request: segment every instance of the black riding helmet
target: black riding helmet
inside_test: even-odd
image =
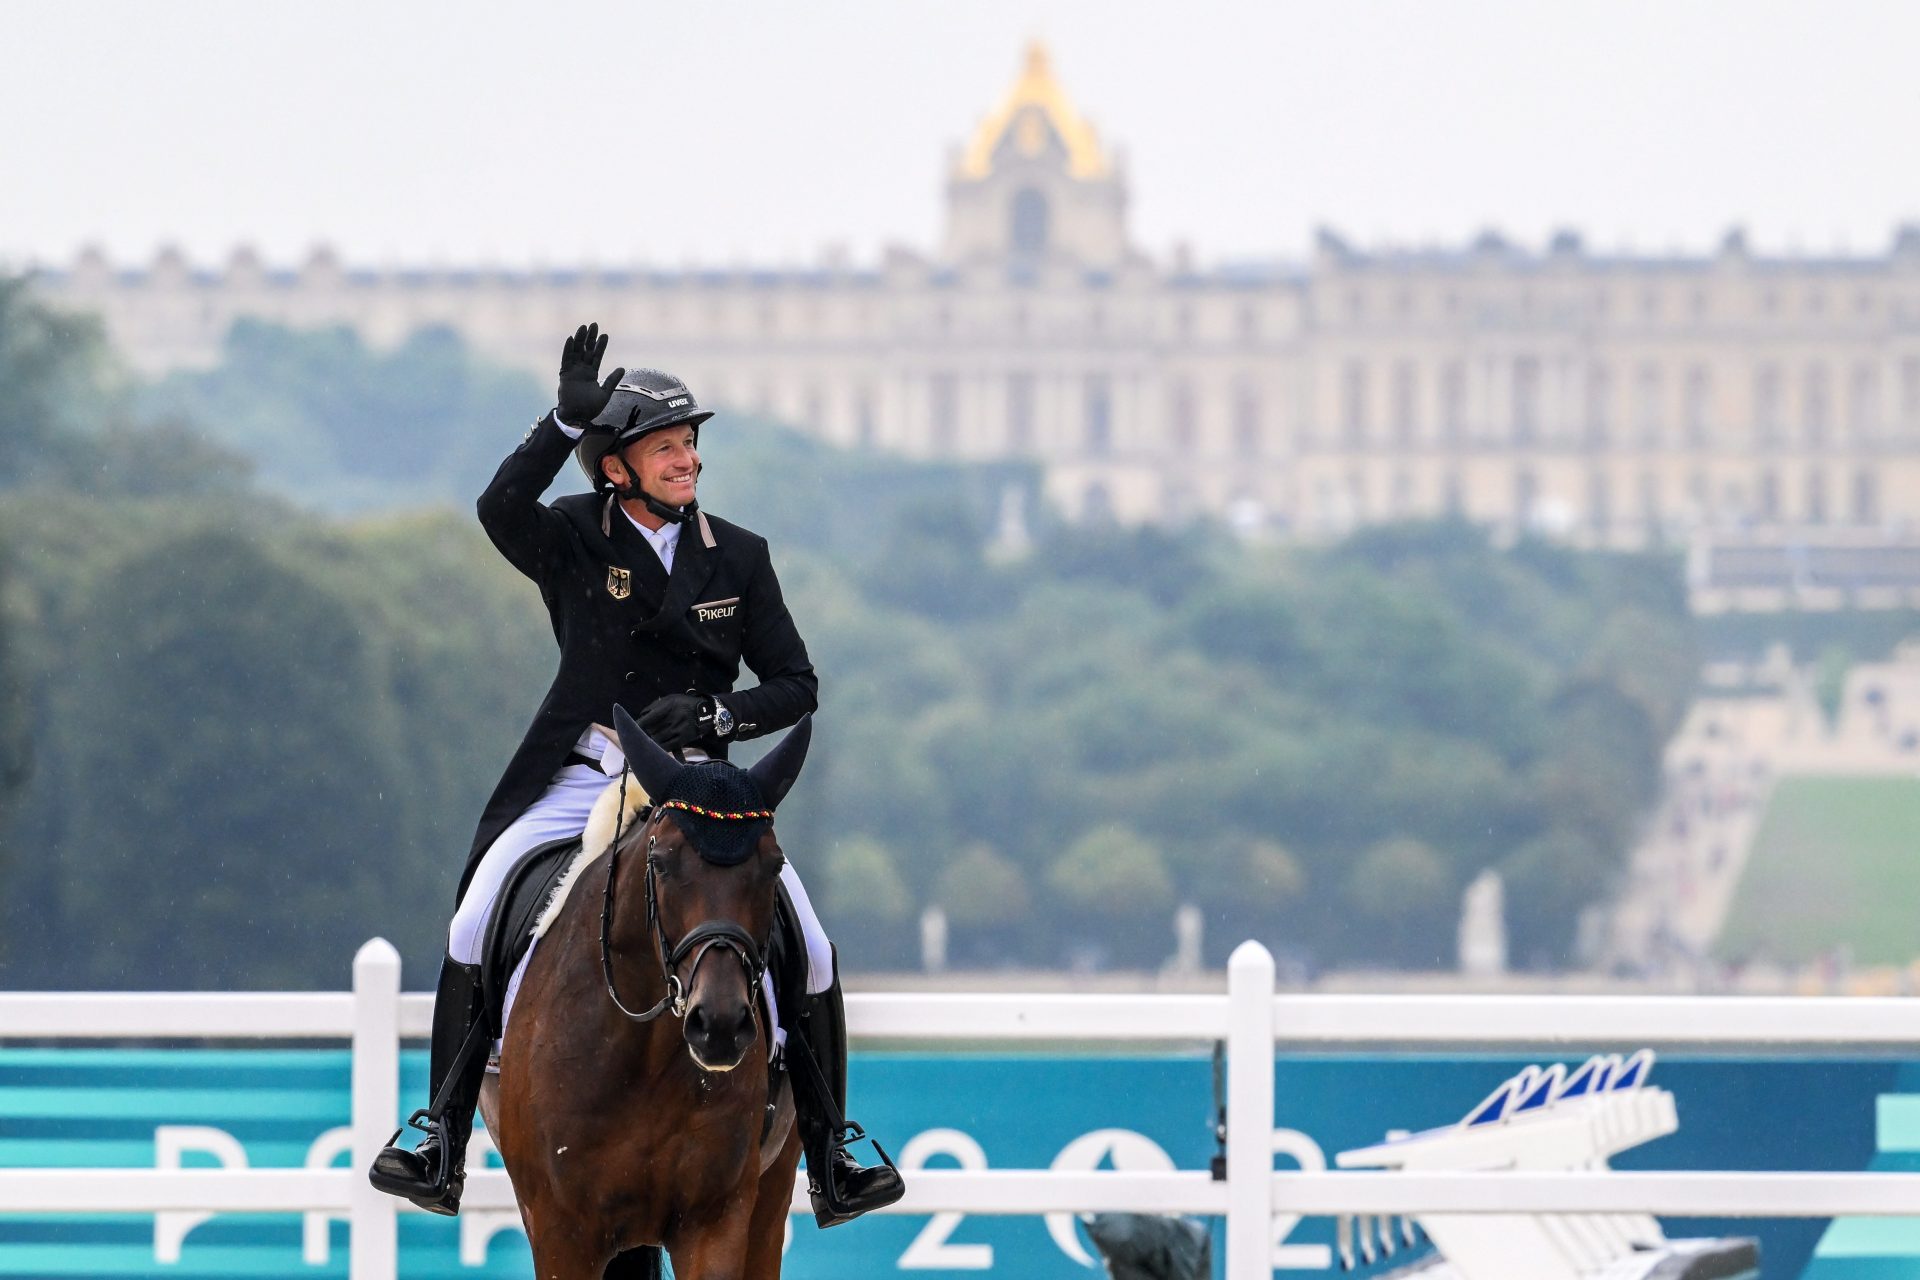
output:
[[[575,456],[596,492],[611,493],[613,486],[600,469],[601,458],[653,432],[672,426],[687,425],[694,428],[696,446],[699,426],[714,414],[700,408],[683,381],[670,373],[650,368],[636,368],[629,370],[617,386],[605,409],[587,425],[576,446]]]

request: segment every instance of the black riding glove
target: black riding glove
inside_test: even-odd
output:
[[[707,727],[702,714],[709,718],[705,699],[692,694],[670,694],[658,698],[644,709],[637,718],[638,725],[659,745],[667,751],[676,751],[693,743],[705,735]]]
[[[569,427],[586,428],[604,410],[625,372],[625,368],[616,368],[602,382],[599,378],[599,367],[609,340],[607,335],[600,334],[596,323],[580,327],[565,343],[560,369],[557,397],[557,417]]]

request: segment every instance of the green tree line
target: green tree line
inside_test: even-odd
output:
[[[1530,542],[1499,549],[1465,524],[1380,527],[1328,548],[1247,547],[1212,525],[1175,530],[1074,527],[1048,517],[1031,467],[918,463],[833,449],[765,423],[723,414],[703,431],[703,504],[765,534],[823,683],[813,760],[781,819],[782,836],[854,969],[913,963],[918,913],[943,908],[962,964],[1155,964],[1170,951],[1173,908],[1190,901],[1207,913],[1211,958],[1254,936],[1317,964],[1451,965],[1460,890],[1484,867],[1503,871],[1515,954],[1530,965],[1568,964],[1580,912],[1607,894],[1658,782],[1659,750],[1687,700],[1697,663],[1677,565],[1660,556],[1583,553]],[[43,311],[12,286],[0,294],[0,483],[0,676],[7,982],[43,986],[337,986],[357,942],[385,933],[419,973],[436,957],[474,818],[552,675],[552,640],[535,590],[494,555],[466,504],[551,392],[487,372],[445,334],[377,354],[347,335],[238,328],[220,367],[151,384],[124,380],[96,330]],[[1018,554],[994,535],[1007,493],[1026,495],[1032,544]],[[325,493],[400,498],[351,516],[315,511]]]

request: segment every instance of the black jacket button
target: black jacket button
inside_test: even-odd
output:
[[[633,628],[629,630],[629,641],[638,643],[640,639],[640,632],[638,628]]]
[[[638,679],[638,672],[630,671],[625,674],[624,679],[626,683],[631,684],[636,683]]]

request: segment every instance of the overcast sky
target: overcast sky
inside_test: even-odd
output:
[[[946,158],[1013,83],[1027,39],[1044,38],[1066,87],[1107,143],[1127,153],[1136,241],[1156,255],[1185,240],[1203,261],[1301,256],[1323,223],[1362,243],[1460,241],[1491,225],[1530,242],[1569,224],[1599,248],[1704,249],[1737,222],[1767,249],[1881,251],[1900,220],[1920,220],[1920,5],[1901,2],[1608,0],[1208,3],[805,0],[796,3],[432,4],[338,0],[310,3],[0,2],[0,261],[62,262],[87,241],[141,262],[166,242],[209,264],[243,241],[285,264],[324,239],[355,263],[804,263],[833,243],[870,262],[886,243],[937,244]]]

